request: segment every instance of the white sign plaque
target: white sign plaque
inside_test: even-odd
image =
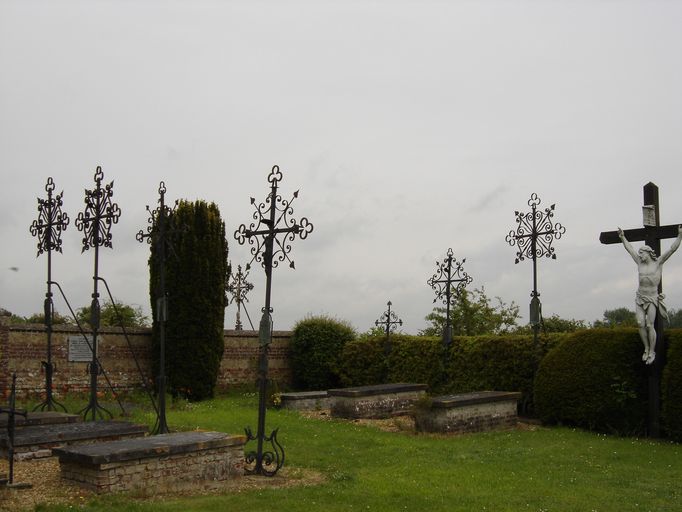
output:
[[[643,215],[643,226],[656,226],[656,220],[655,205],[646,205],[642,207]]]
[[[73,336],[68,336],[68,362],[91,362],[92,358],[92,351],[90,347],[92,346],[92,336],[90,335],[82,336],[84,335],[77,335]]]

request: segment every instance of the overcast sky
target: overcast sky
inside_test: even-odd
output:
[[[100,271],[118,300],[140,305],[148,312],[148,246],[136,242],[134,234],[148,222],[145,206],[155,204],[160,179],[166,181],[168,199],[204,199],[218,204],[226,224],[231,262],[235,265],[249,260],[248,246],[239,246],[231,234],[252,216],[251,196],[262,202],[269,192],[267,177],[274,163],[282,168],[281,193],[286,199],[299,188],[294,218],[306,217],[315,225],[313,234],[292,244],[296,270],[281,265],[273,274],[274,328],[287,329],[307,314],[326,314],[349,321],[360,331],[369,329],[391,301],[408,334],[425,327],[435,293],[426,283],[449,247],[474,280],[471,286],[520,305],[526,322],[532,281],[530,261],[514,264],[515,251],[504,238],[516,226],[514,210],[528,211],[530,193],[538,193],[544,208],[556,202],[555,219],[567,228],[555,245],[558,259],[539,261],[539,286],[544,314],[594,321],[608,308],[633,307],[637,268],[621,246],[599,244],[599,231],[642,226],[642,186],[651,180],[660,187],[662,224],[682,222],[682,2],[664,1],[254,1],[0,1],[0,306],[22,316],[41,311],[45,292],[46,255],[36,258],[36,240],[28,232],[49,175],[64,194],[64,209],[73,220],[63,236],[63,253],[53,257],[53,273],[77,308],[89,303],[92,290],[93,251],[81,254],[81,236],[74,224],[97,165],[102,165],[106,183],[114,179],[114,198],[123,214],[113,229],[113,249],[101,249]],[[682,250],[665,264],[664,287],[669,308],[682,308]],[[255,323],[264,300],[264,272],[253,268],[249,310]],[[235,307],[226,310],[226,328],[234,326]],[[66,313],[63,301],[56,296],[56,310]]]

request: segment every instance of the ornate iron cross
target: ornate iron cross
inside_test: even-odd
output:
[[[560,223],[553,224],[552,220],[554,215],[555,203],[543,210],[537,209],[542,200],[533,192],[527,204],[531,207],[531,212],[525,213],[515,211],[516,220],[518,224],[516,231],[512,230],[506,235],[506,240],[510,246],[517,245],[518,249],[515,261],[515,265],[527,258],[531,258],[533,262],[533,290],[531,294],[530,315],[530,322],[533,328],[534,336],[534,341],[537,347],[537,336],[541,321],[541,305],[537,288],[537,258],[546,257],[556,260],[556,253],[552,244],[555,239],[560,239],[566,230]]]
[[[252,259],[247,266],[247,271],[254,260],[261,263],[266,273],[266,296],[259,328],[260,351],[259,356],[259,408],[258,431],[255,437],[248,427],[246,433],[249,440],[256,440],[258,444],[257,451],[246,454],[247,472],[273,477],[282,466],[284,461],[284,452],[276,437],[277,430],[273,431],[270,436],[265,436],[265,421],[268,363],[268,351],[272,336],[271,297],[272,271],[282,261],[289,261],[291,268],[295,268],[294,263],[289,257],[291,246],[297,235],[303,240],[313,231],[313,225],[304,217],[298,223],[293,217],[292,203],[298,196],[298,191],[294,192],[293,197],[289,200],[283,199],[278,193],[278,186],[283,176],[276,164],[269,173],[270,192],[265,201],[256,205],[256,200],[251,197],[251,203],[255,208],[253,219],[248,228],[243,223],[233,235],[241,246],[247,241],[251,246]],[[263,452],[263,442],[270,442],[274,448],[271,452]],[[277,235],[283,235],[281,239]]]
[[[94,176],[96,187],[90,190],[85,189],[85,211],[79,212],[76,222],[77,229],[83,232],[84,236],[82,240],[83,245],[82,252],[94,247],[94,262],[93,287],[90,322],[92,330],[92,359],[90,365],[90,402],[81,412],[86,420],[89,412],[91,415],[91,421],[96,421],[98,414],[102,416],[101,411],[105,412],[109,417],[113,416],[110,412],[98,404],[97,395],[97,377],[101,372],[97,357],[97,339],[100,322],[100,308],[98,288],[99,279],[99,246],[112,248],[112,242],[111,227],[118,222],[121,212],[117,204],[112,202],[113,192],[113,181],[102,188],[103,172],[99,165]]]
[[[136,235],[136,240],[141,243],[145,242],[156,247],[156,251],[151,254],[156,255],[159,268],[159,286],[156,301],[156,319],[158,323],[159,341],[159,373],[157,377],[159,405],[156,425],[152,430],[154,434],[164,434],[170,431],[167,423],[165,398],[166,392],[165,365],[165,325],[168,317],[167,296],[165,281],[166,251],[169,247],[167,224],[175,209],[165,205],[165,194],[167,190],[164,182],[161,180],[158,191],[159,195],[158,207],[152,210],[148,205],[146,208],[149,215],[146,231],[140,230]]]
[[[46,384],[46,396],[44,401],[36,406],[34,410],[45,410],[52,411],[60,408],[66,412],[66,408],[52,397],[52,379],[55,369],[51,355],[51,345],[54,310],[52,287],[52,250],[62,253],[62,245],[61,234],[67,227],[69,223],[69,216],[62,211],[63,202],[62,198],[63,192],[53,196],[55,185],[52,177],[48,177],[45,189],[47,193],[47,199],[38,199],[38,219],[34,220],[30,227],[31,234],[38,237],[37,252],[37,257],[46,252],[47,256],[47,289],[44,304],[44,322],[46,327],[47,347],[47,360],[41,362],[45,372]]]
[[[390,337],[390,333],[395,331],[397,325],[403,326],[403,319],[399,319],[395,312],[391,311],[392,301],[387,302],[388,309],[384,312],[380,318],[375,321],[375,326],[382,326],[386,334],[386,338],[384,348],[385,355],[390,354],[391,350]]]
[[[253,289],[254,285],[247,280],[249,270],[244,271],[243,273],[241,265],[238,265],[238,272],[229,276],[228,283],[225,290],[231,295],[228,299],[228,305],[236,302],[237,308],[235,330],[242,330],[243,328],[240,315],[242,304],[248,302],[247,293]],[[246,313],[248,318],[248,313],[244,307]]]
[[[452,341],[452,330],[450,314],[450,307],[454,305],[457,298],[463,289],[474,280],[462,269],[466,259],[459,262],[453,257],[453,252],[450,247],[447,252],[447,258],[442,262],[436,262],[437,271],[426,283],[436,291],[436,297],[433,301],[434,303],[441,299],[446,306],[446,323],[443,335],[443,341],[446,348],[449,347]],[[452,286],[456,283],[455,287]]]

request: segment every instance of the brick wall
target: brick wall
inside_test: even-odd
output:
[[[46,359],[47,341],[44,325],[6,325],[0,316],[0,396],[7,397],[11,383],[10,373],[17,372],[17,391],[20,396],[44,391],[45,376],[40,363]],[[257,376],[258,335],[256,331],[229,331],[224,331],[225,349],[218,376],[217,389],[225,389],[237,384],[254,384]],[[98,339],[98,357],[114,387],[118,390],[140,388],[143,382],[122,331],[118,328],[101,329]],[[52,362],[57,367],[53,379],[53,387],[56,397],[68,391],[88,391],[89,385],[88,362],[68,362],[68,337],[79,335],[76,327],[54,326],[52,337]],[[290,333],[286,331],[274,331],[269,356],[269,377],[284,386],[290,383],[291,377],[288,355]],[[146,378],[151,378],[151,329],[127,329],[131,346]],[[105,379],[100,376],[99,385],[103,391],[108,390]]]

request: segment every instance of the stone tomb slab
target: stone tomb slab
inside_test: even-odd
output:
[[[15,416],[15,425],[17,428],[27,426],[44,425],[70,423],[76,423],[82,420],[79,415],[53,411],[40,411],[36,412],[28,412],[26,419],[22,416]],[[0,430],[6,430],[8,419],[8,413],[0,413]]]
[[[481,391],[469,393],[440,396],[432,399],[430,406],[416,409],[415,415],[415,426],[417,431],[426,432],[453,433],[466,433],[487,431],[499,428],[508,428],[514,426],[518,422],[517,409],[517,403],[521,396],[520,392]]]
[[[241,477],[244,471],[244,452],[245,436],[235,436],[218,432],[200,432],[193,431],[167,434],[93,444],[58,448],[53,451],[59,459],[61,477],[100,494],[134,491],[147,495],[160,494],[171,491],[195,491],[221,488],[229,480]]]
[[[331,416],[352,419],[382,418],[408,414],[416,402],[426,396],[426,384],[404,383],[391,383],[384,384],[328,390],[331,407]]]
[[[295,392],[281,393],[281,408],[303,411],[311,411],[329,408],[329,399],[327,391],[308,391],[304,392]]]
[[[25,426],[15,431],[14,448],[16,460],[24,460],[51,456],[53,448],[69,445],[109,441],[118,439],[144,436],[148,430],[147,426],[121,421],[97,421],[93,422],[81,422]],[[8,441],[6,432],[0,432],[0,456],[8,457]]]

